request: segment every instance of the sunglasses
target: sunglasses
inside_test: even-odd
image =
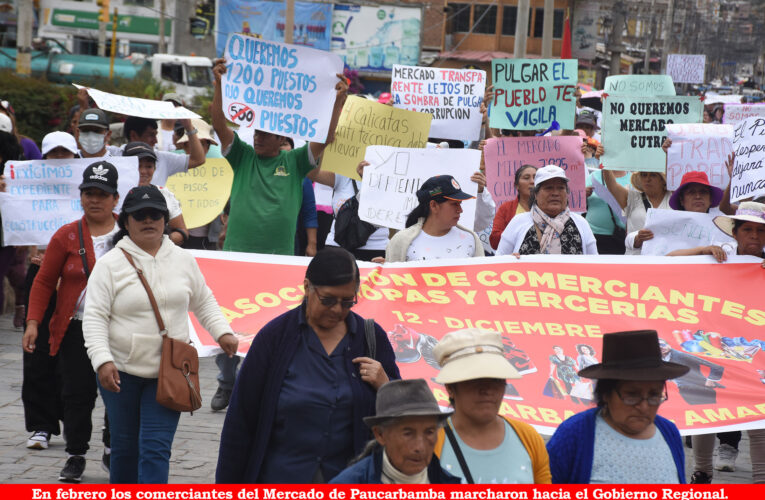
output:
[[[353,299],[341,299],[336,297],[330,296],[323,296],[317,291],[315,287],[311,286],[314,291],[320,302],[323,306],[328,308],[333,307],[339,302],[343,309],[349,309],[358,303],[358,299],[355,295]]]
[[[147,217],[154,221],[157,221],[164,218],[164,213],[158,210],[149,208],[150,209],[141,209],[137,211],[130,214],[132,218],[139,222],[144,221]]]

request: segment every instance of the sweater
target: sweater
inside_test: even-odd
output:
[[[502,233],[509,223],[515,216],[519,202],[518,198],[508,201],[502,204],[497,211],[493,223],[490,238],[490,244],[492,248],[496,250],[499,244]]]
[[[140,248],[127,236],[122,238],[111,251],[98,260],[90,278],[83,322],[83,333],[86,347],[95,371],[106,362],[113,362],[119,371],[143,378],[158,378],[162,338],[148,295],[135,270],[128,262],[122,251],[123,248],[132,256],[137,267],[141,269],[154,295],[169,337],[185,342],[189,342],[188,313],[192,310],[203,327],[208,330],[215,340],[231,331],[193,256],[185,250],[178,247],[165,235],[156,256],[152,256]]]
[[[516,433],[524,446],[531,460],[533,468],[534,480],[534,484],[551,484],[551,478],[550,467],[547,450],[543,439],[531,425],[505,417],[504,418]],[[440,459],[446,436],[445,429],[439,429],[436,447],[434,452]],[[469,469],[471,464],[467,464]]]
[[[365,457],[356,463],[350,466],[329,482],[331,484],[382,484],[382,448],[378,447],[374,453]],[[461,480],[441,468],[438,457],[434,454],[428,466],[428,479],[430,484],[459,484]]]
[[[420,218],[417,223],[403,230],[396,233],[390,240],[387,246],[385,258],[386,262],[405,262],[407,253],[409,247],[422,230],[426,218]],[[458,224],[457,228],[469,233],[474,237],[475,243],[475,249],[473,257],[482,257],[485,255],[482,243],[476,233]]]
[[[510,222],[503,232],[497,248],[497,256],[509,255],[519,250],[527,233],[534,225],[531,211],[517,215]],[[574,222],[582,240],[582,249],[584,255],[597,255],[597,243],[590,227],[586,220],[581,215],[571,212],[570,217]]]
[[[278,316],[263,327],[255,337],[242,364],[234,386],[222,431],[216,475],[216,484],[257,483],[273,429],[282,384],[299,344],[299,321],[305,310],[301,306]],[[375,414],[376,391],[359,377],[357,367],[351,360],[367,354],[363,317],[351,311],[345,322],[357,333],[351,337],[347,350],[344,354],[346,370],[353,397],[353,440],[354,454],[359,454],[371,436],[370,430],[363,422],[363,417]],[[395,356],[385,331],[375,323],[376,357],[391,380],[401,378],[395,362]]]
[[[589,484],[591,475],[594,455],[595,425],[600,408],[592,408],[572,416],[559,425],[552,437],[547,444],[547,449],[550,459],[550,466],[553,484]],[[685,456],[680,435],[675,425],[663,417],[656,415],[654,423],[666,441],[671,451],[675,463],[680,484],[685,484]]]

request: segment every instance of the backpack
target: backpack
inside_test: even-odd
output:
[[[365,245],[371,234],[377,230],[376,226],[361,220],[358,214],[359,205],[358,198],[358,188],[355,180],[352,181],[354,192],[354,196],[345,201],[338,211],[335,218],[335,241],[343,248],[350,251],[357,249]]]

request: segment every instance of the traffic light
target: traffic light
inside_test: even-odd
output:
[[[110,0],[96,0],[96,2],[99,7],[99,11],[98,21],[105,23],[109,23],[111,19],[110,20],[110,15],[109,8]]]

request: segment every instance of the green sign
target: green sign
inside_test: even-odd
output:
[[[669,123],[700,123],[702,119],[703,103],[699,97],[674,96],[656,97],[640,97],[609,95],[604,95],[603,104],[603,118],[602,141],[606,146],[604,154],[600,159],[605,169],[619,170],[664,172],[666,167],[666,156],[661,147],[666,137],[665,125]]]
[[[673,81],[671,77],[667,75],[619,75],[606,77],[604,91],[607,94],[614,94],[636,96],[674,96],[676,93]]]
[[[99,27],[98,12],[91,12],[54,8],[51,17],[50,25],[69,28],[90,29],[97,30]],[[118,15],[117,32],[154,35],[159,35],[159,19],[141,16],[125,15]],[[171,36],[171,30],[172,24],[170,19],[166,19],[165,24],[165,36]],[[106,31],[112,31],[112,22],[106,24]]]

